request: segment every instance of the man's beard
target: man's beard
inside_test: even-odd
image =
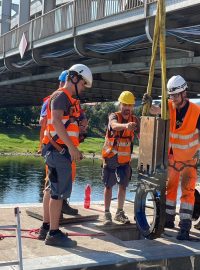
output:
[[[123,109],[122,114],[125,116],[129,116],[131,112],[129,111],[131,110],[126,110],[128,109],[124,110]]]

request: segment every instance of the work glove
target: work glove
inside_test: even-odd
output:
[[[143,95],[142,102],[141,104],[143,105],[146,104],[149,104],[151,108],[152,102],[152,97],[146,93]]]
[[[79,143],[85,142],[84,141],[87,136],[87,133],[80,133],[79,136]]]
[[[86,118],[82,119],[80,122],[79,120],[79,125],[80,133],[87,133],[88,124],[88,120]]]

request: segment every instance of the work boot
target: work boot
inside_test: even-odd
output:
[[[62,247],[69,248],[73,248],[77,246],[77,242],[73,240],[72,240],[65,234],[61,231],[59,230],[55,235],[51,235],[48,233],[46,237],[45,242],[46,245]]]
[[[175,225],[173,221],[166,221],[165,224],[164,228],[165,227],[166,228],[170,228],[171,229],[175,228]]]
[[[179,240],[189,240],[189,231],[182,229],[181,228],[177,235],[176,239]]]
[[[111,225],[112,223],[112,216],[110,212],[105,212],[103,222],[104,225]]]
[[[38,233],[38,239],[41,240],[45,240],[46,237],[49,230],[46,229],[42,226],[41,226]]]
[[[198,223],[194,225],[194,228],[198,230],[200,230],[200,220]]]
[[[124,224],[126,224],[130,223],[130,220],[129,219],[125,214],[123,210],[120,210],[122,211],[117,212],[115,216],[114,220]]]
[[[75,209],[69,206],[69,202],[65,200],[63,200],[62,208],[61,212],[64,214],[71,215],[77,215],[78,213],[78,209]]]
[[[165,221],[165,226],[163,227],[171,229],[175,228],[175,215],[171,215],[167,213],[166,212]]]

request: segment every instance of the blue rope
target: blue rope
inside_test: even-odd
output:
[[[137,36],[121,39],[103,43],[90,44],[86,44],[85,48],[88,50],[98,53],[103,54],[113,53],[117,52],[122,51],[126,48],[130,47],[131,45],[135,45],[144,41],[147,41],[147,37],[146,34],[145,34]],[[169,36],[174,36],[179,39],[196,44],[200,44],[200,25],[194,25],[196,26],[192,26],[174,29],[166,30],[166,35]],[[41,58],[45,59],[52,58],[68,57],[76,54],[76,52],[74,48],[69,48],[71,49],[67,49],[54,52],[48,53],[42,55]],[[29,65],[33,64],[33,61],[34,60],[30,59],[25,61],[20,61],[17,63],[13,63],[12,65],[20,69],[21,68],[27,67]],[[6,67],[0,67],[0,74],[1,74],[7,71]]]
[[[174,29],[171,29],[166,31],[167,35],[175,36],[176,38],[189,42],[196,44],[200,44],[200,25],[196,25],[194,26],[186,27]]]
[[[126,38],[125,39],[121,39],[109,42],[93,44],[86,44],[85,48],[94,52],[104,54],[112,53],[116,52],[121,51],[125,48],[130,47],[128,46],[134,45],[140,42],[147,40],[147,38],[146,34],[144,34],[139,36]]]
[[[21,68],[27,67],[28,66],[34,63],[33,59],[31,59],[24,61],[20,61],[16,63],[12,63],[13,66],[20,69]]]
[[[43,60],[44,59],[49,58],[57,58],[66,56],[70,56],[74,54],[76,54],[76,52],[74,48],[69,48],[71,49],[67,49],[59,51],[48,53],[42,55]]]

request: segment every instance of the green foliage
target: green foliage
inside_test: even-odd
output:
[[[11,125],[15,124],[19,124],[23,125],[28,126],[32,124],[37,124],[39,120],[40,112],[40,108],[38,107],[19,107],[13,108],[9,107],[11,108],[1,108],[0,111],[0,123],[3,124],[10,126]]]
[[[0,152],[11,152],[24,153],[29,152],[34,153],[38,150],[39,140],[39,128],[37,127],[27,127],[19,125],[5,126],[7,125],[0,125]]]
[[[88,135],[90,136],[94,136],[98,137],[101,136],[105,136],[105,133],[108,121],[108,116],[111,112],[115,112],[116,110],[116,106],[114,102],[104,102],[100,103],[96,103],[96,104],[92,106],[87,104],[83,105],[83,108],[85,111],[87,118],[89,121]]]
[[[83,153],[87,153],[92,154],[90,153],[100,154],[103,146],[104,140],[104,138],[93,138],[89,137],[85,139],[84,143],[81,143],[79,148]]]
[[[40,107],[23,107],[13,108],[4,108],[0,109],[0,152],[36,152],[38,148],[39,140],[39,129],[38,124],[40,113]],[[80,148],[83,152],[88,153],[100,153],[101,151],[108,122],[108,115],[113,112],[117,111],[118,109],[117,105],[113,102],[101,102],[103,103],[89,104],[85,104],[82,106],[85,111],[87,118],[89,121],[88,137],[83,144],[81,144]],[[141,116],[141,108],[136,108],[134,112],[137,116]],[[137,138],[135,138],[135,144],[139,144]]]

